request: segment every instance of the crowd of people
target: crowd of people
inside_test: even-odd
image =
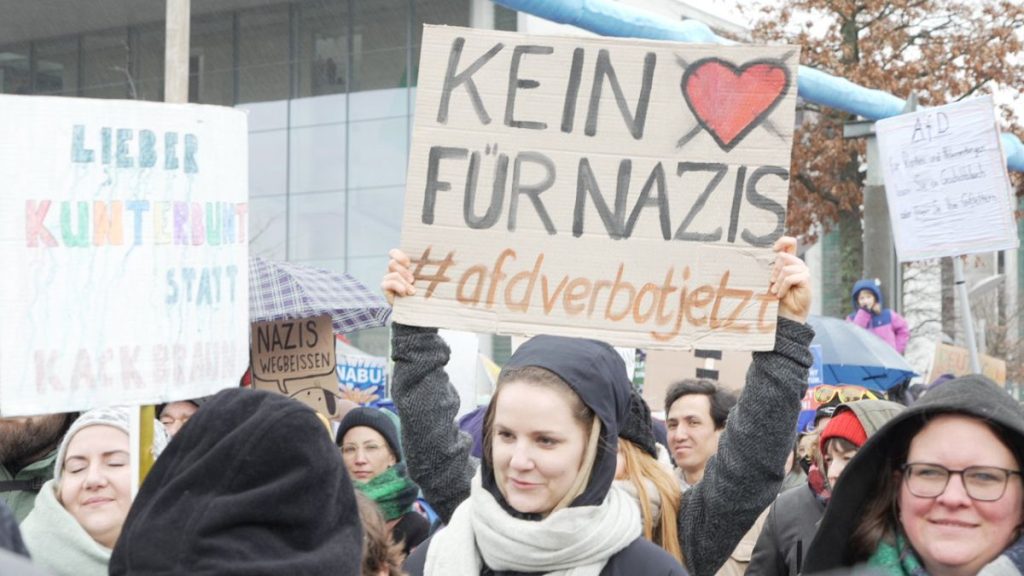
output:
[[[594,340],[540,334],[519,346],[502,369],[489,404],[459,421],[460,398],[445,369],[451,352],[435,328],[392,325],[392,397],[397,411],[348,405],[333,426],[307,406],[281,395],[239,387],[209,397],[158,406],[151,453],[156,463],[132,499],[130,455],[133,439],[127,408],[99,408],[82,413],[0,419],[0,575],[184,574],[493,575],[784,575],[866,571],[884,575],[1024,574],[1023,410],[1001,388],[981,375],[946,380],[909,405],[822,387],[816,417],[804,431],[796,428],[812,365],[809,274],[788,237],[778,242],[769,290],[780,302],[774,349],[756,353],[738,397],[713,379],[682,379],[668,389],[661,421],[632,386],[621,357],[610,345]],[[877,283],[865,280],[853,288],[851,321],[873,332],[902,353],[906,343],[906,322],[883,304]],[[409,257],[394,249],[381,287],[391,301],[416,293]]]

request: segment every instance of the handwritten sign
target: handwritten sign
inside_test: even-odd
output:
[[[773,242],[783,234],[787,201],[798,48],[698,46],[628,39],[545,37],[447,27],[425,27],[421,57],[416,119],[408,175],[402,246],[412,259],[419,292],[397,303],[395,319],[409,324],[524,335],[548,333],[599,338],[619,345],[652,348],[771,348],[778,304],[767,292]]]
[[[954,346],[942,343],[936,343],[935,352],[929,378],[934,379],[943,374],[951,374],[955,376],[963,376],[972,373],[970,366],[970,353],[966,348]],[[1000,385],[1005,386],[1006,380],[1006,361],[984,354],[979,354],[979,360],[983,374]]]
[[[991,95],[878,121],[876,128],[897,254],[902,262],[1018,248],[1019,242],[1013,216],[1012,191],[1003,154]]]
[[[335,344],[331,318],[328,314],[312,318],[252,323],[251,341],[252,351],[252,378],[254,387],[282,394],[298,400],[312,407],[328,417],[337,416],[337,380],[335,376]]]
[[[226,108],[127,101],[0,96],[0,248],[4,272],[0,281],[0,307],[7,312],[0,333],[0,414],[17,415],[83,410],[97,406],[154,403],[203,396],[235,384],[247,365],[248,296],[247,263],[247,131],[245,114]]]

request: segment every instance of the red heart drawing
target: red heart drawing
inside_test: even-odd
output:
[[[686,68],[681,83],[682,91],[687,104],[702,126],[708,131],[723,150],[729,151],[768,116],[785,95],[789,86],[789,70],[777,61],[759,60],[748,63],[738,68],[731,63],[717,58],[708,58],[696,62]]]

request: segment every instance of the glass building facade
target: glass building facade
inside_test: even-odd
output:
[[[375,288],[386,266],[386,250],[399,245],[405,178],[423,24],[470,25],[474,0],[299,0],[288,2],[249,0],[191,0],[189,101],[238,107],[249,114],[250,254],[292,261],[349,273]],[[163,100],[164,81],[165,5],[164,0],[37,0],[13,3],[0,24],[0,93],[99,98]],[[384,331],[366,331],[355,336],[356,344],[380,355],[386,348]],[[516,29],[516,13],[493,6],[495,28]]]

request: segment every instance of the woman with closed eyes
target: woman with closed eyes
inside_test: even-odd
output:
[[[129,427],[129,414],[126,408],[102,408],[86,412],[71,425],[58,450],[53,478],[42,486],[34,508],[22,525],[23,536],[34,561],[59,576],[106,576],[111,552],[118,538],[132,502]],[[155,453],[167,443],[162,426],[154,423]]]

